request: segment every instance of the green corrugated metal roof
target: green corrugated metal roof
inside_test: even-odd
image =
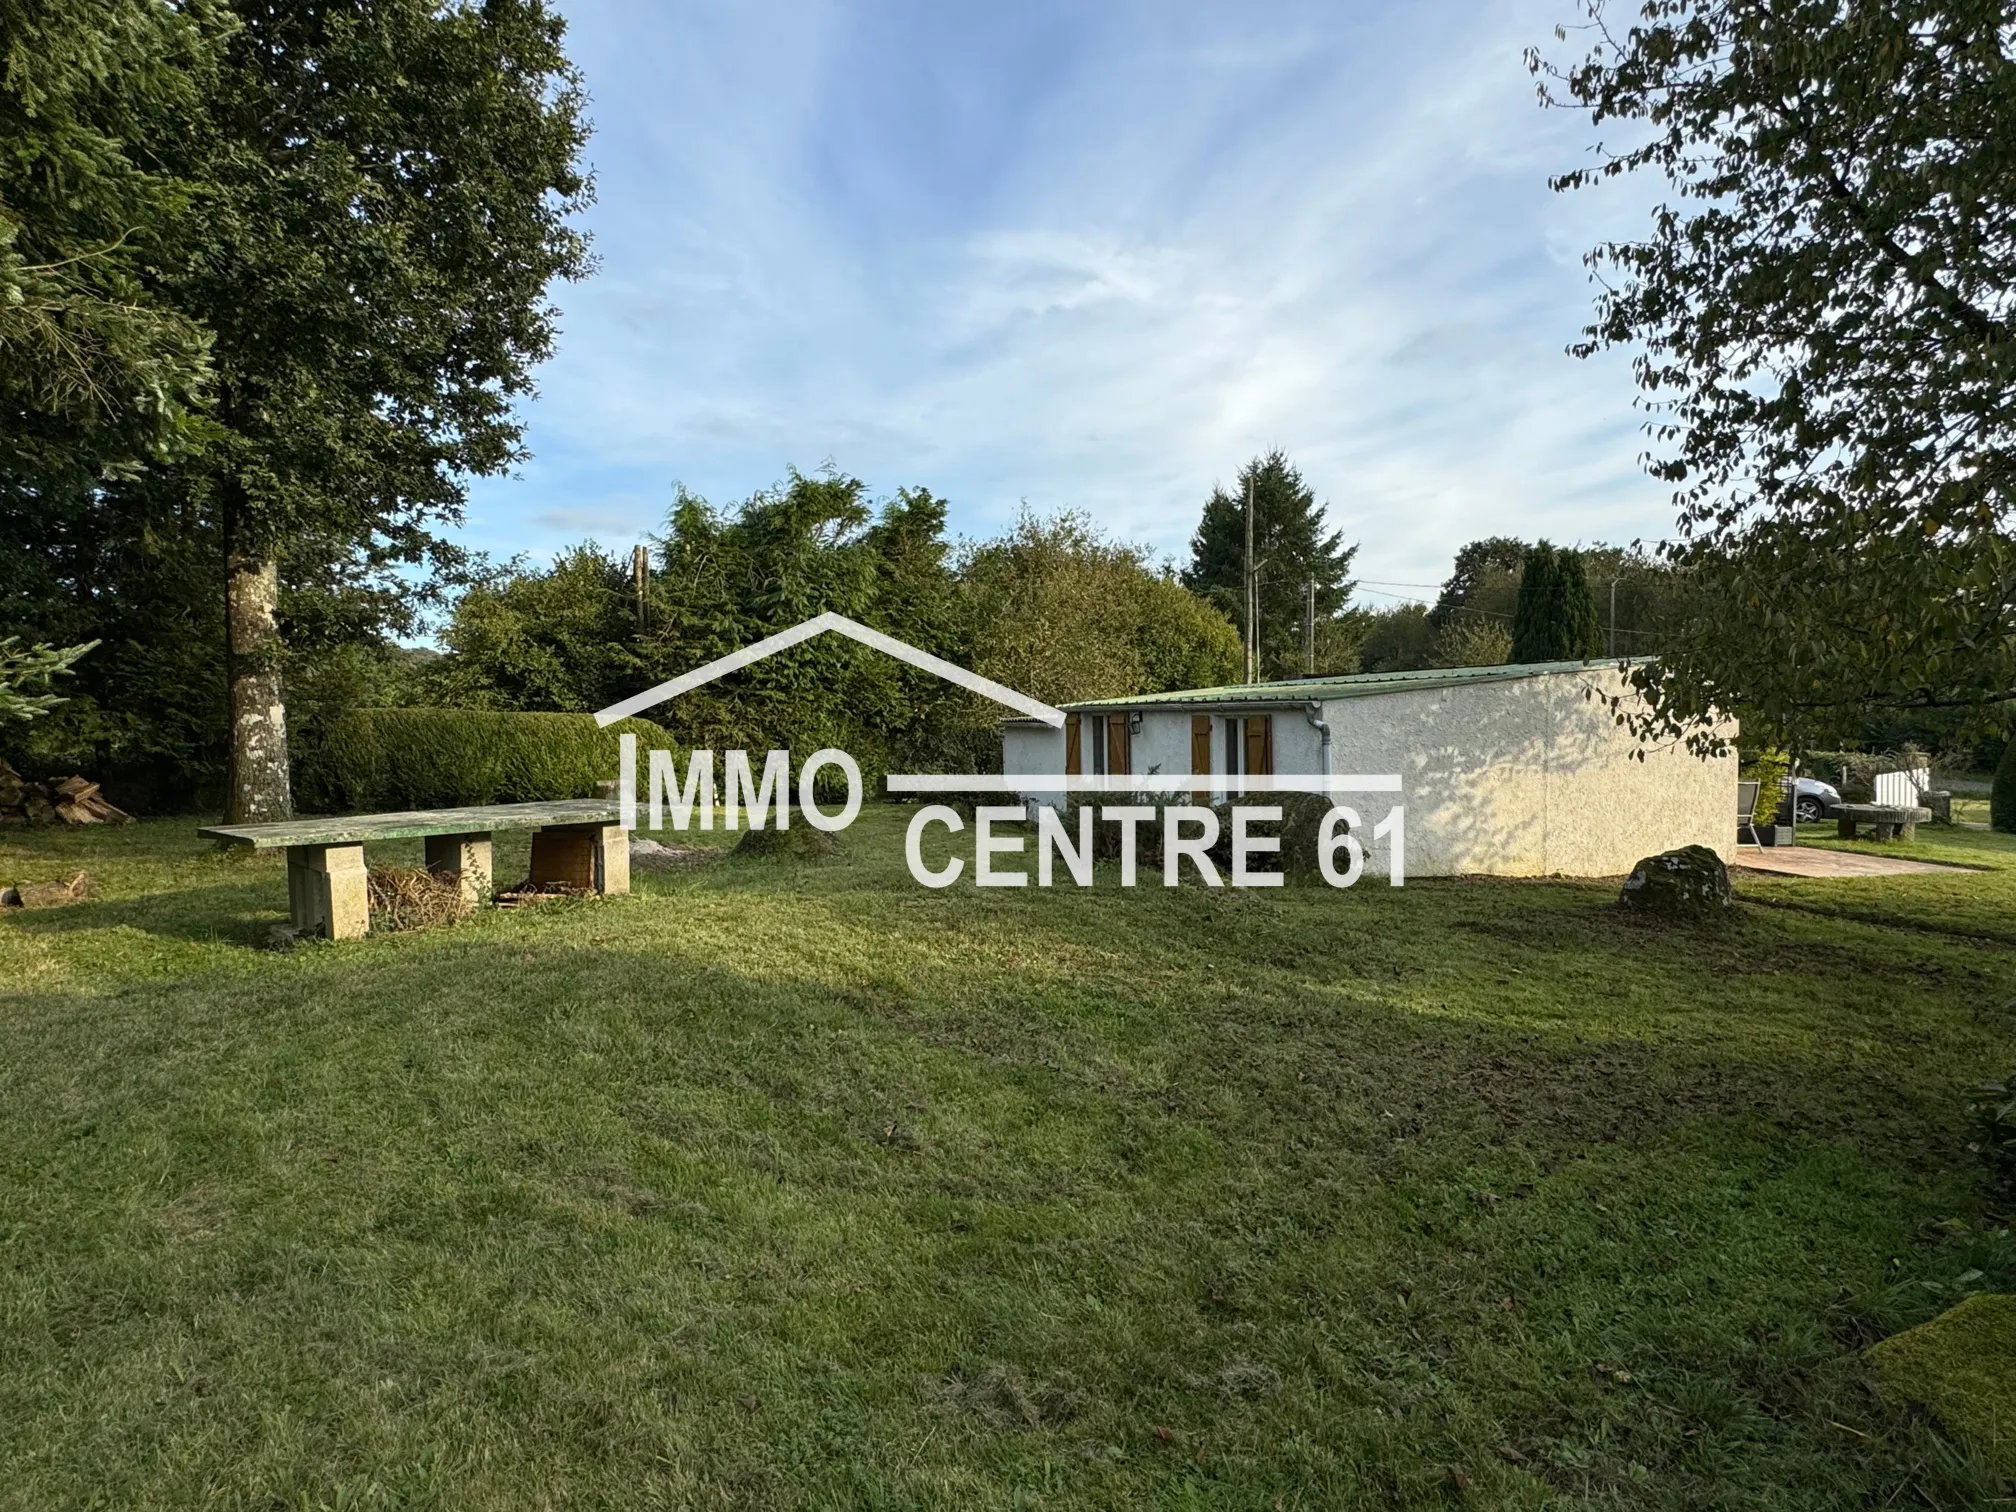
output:
[[[1432,669],[1226,686],[1061,704],[1068,711],[1145,707],[1163,705],[1292,703],[1376,696],[1392,693],[1427,691],[1600,668],[1643,664],[1652,658],[1598,660]]]

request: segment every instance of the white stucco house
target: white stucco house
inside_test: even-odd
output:
[[[1067,705],[1063,730],[1027,719],[1003,725],[1003,772],[1010,774],[1196,774],[1199,791],[1238,796],[1242,774],[1399,774],[1406,811],[1406,872],[1410,877],[1461,874],[1615,876],[1649,854],[1697,843],[1729,860],[1735,847],[1736,757],[1698,758],[1682,744],[1642,745],[1613,715],[1611,700],[1639,706],[1623,662],[1601,661],[1441,669],[1218,687]],[[1058,794],[1033,781],[1022,791],[1028,801],[1059,802]]]

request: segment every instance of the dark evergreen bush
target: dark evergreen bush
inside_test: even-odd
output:
[[[1991,792],[1991,827],[1997,831],[2016,832],[2016,739],[2007,743],[1995,769]]]

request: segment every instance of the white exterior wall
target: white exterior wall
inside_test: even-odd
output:
[[[1401,774],[1406,812],[1406,874],[1412,876],[1469,874],[1619,876],[1647,855],[1690,844],[1704,845],[1728,861],[1735,845],[1736,757],[1698,759],[1682,745],[1640,747],[1599,698],[1623,696],[1628,708],[1638,703],[1621,672],[1606,668],[1328,702],[1325,715],[1333,733],[1333,770],[1340,774]],[[1388,801],[1384,794],[1364,794],[1355,802],[1368,826],[1384,816]]]
[[[1064,773],[1066,751],[1064,729],[1030,722],[1003,725],[1003,774],[1036,773],[1054,775]],[[1061,808],[1064,796],[1061,790],[1031,787],[1020,791],[1025,804],[1031,801],[1042,802]]]
[[[1131,753],[1133,772],[1137,774],[1156,772],[1167,774],[1188,773],[1191,768],[1190,733],[1190,711],[1147,710],[1143,712],[1142,728],[1133,735]]]

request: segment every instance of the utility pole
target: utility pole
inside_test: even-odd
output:
[[[1244,680],[1249,685],[1257,681],[1258,643],[1258,604],[1257,579],[1254,569],[1254,481],[1249,472],[1246,507],[1244,570],[1245,635]]]
[[[1314,677],[1316,669],[1316,635],[1315,630],[1316,608],[1316,581],[1312,576],[1307,583],[1305,614],[1305,676]]]
[[[633,546],[632,569],[637,629],[640,635],[646,631],[646,600],[649,571],[648,550],[643,544]]]
[[[1607,644],[1609,657],[1614,659],[1616,655],[1616,593],[1619,579],[1613,578],[1609,590],[1609,626]]]

